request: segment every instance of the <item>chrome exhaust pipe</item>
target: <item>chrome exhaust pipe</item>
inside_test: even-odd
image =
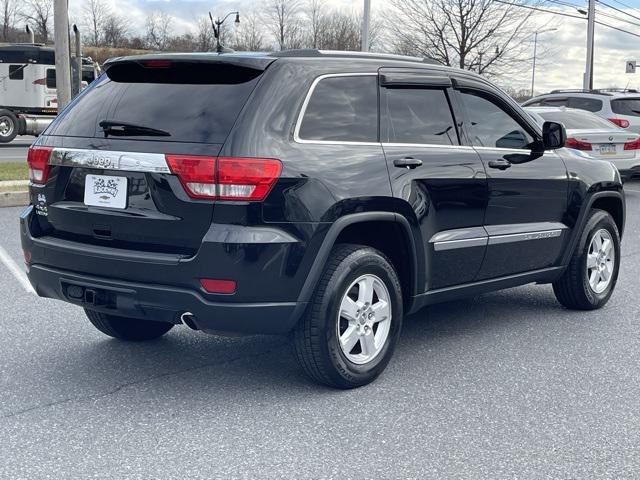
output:
[[[193,320],[194,316],[191,312],[185,312],[180,315],[180,319],[182,323],[191,329],[197,331],[198,329],[195,324]]]

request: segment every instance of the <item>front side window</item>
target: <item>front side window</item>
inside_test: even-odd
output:
[[[388,143],[428,144],[443,145],[459,145],[455,124],[446,92],[442,89],[414,88],[387,88],[384,92],[381,116],[381,137],[383,142]]]
[[[9,79],[12,80],[23,80],[24,78],[24,69],[27,65],[10,65],[9,68]]]
[[[573,108],[584,110],[591,112],[597,112],[602,110],[603,104],[602,100],[595,99],[591,98],[577,97],[569,97],[567,104],[568,107]]]
[[[474,91],[462,91],[461,95],[471,126],[468,125],[471,141],[474,146],[516,149],[528,149],[532,148],[534,140],[526,131],[521,124],[494,102]]]
[[[299,138],[303,140],[345,142],[378,142],[378,110],[377,75],[361,76],[346,76],[328,77],[319,81],[313,91],[303,116],[299,131]]]

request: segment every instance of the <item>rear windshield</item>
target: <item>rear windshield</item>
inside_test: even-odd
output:
[[[547,121],[561,122],[567,129],[605,129],[610,130],[618,128],[614,124],[595,115],[590,113],[577,111],[569,112],[571,111],[537,111],[536,113]]]
[[[622,99],[616,99],[611,101],[611,106],[614,113],[622,115],[633,116],[640,116],[640,98],[624,98]]]
[[[84,92],[77,103],[58,118],[47,134],[57,136],[84,137],[104,137],[105,133],[99,123],[105,121],[116,123],[120,122],[167,133],[161,136],[145,135],[143,131],[128,130],[117,134],[119,138],[152,139],[156,141],[204,143],[224,143],[239,113],[255,86],[262,71],[228,64],[198,63],[181,62],[168,65],[161,63],[155,68],[148,68],[136,63],[127,63],[113,66]]]

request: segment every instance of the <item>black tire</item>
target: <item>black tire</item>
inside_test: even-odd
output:
[[[348,389],[362,386],[369,383],[381,374],[390,360],[399,337],[402,325],[403,309],[401,287],[397,274],[388,259],[380,252],[370,247],[346,244],[334,247],[309,306],[293,333],[293,340],[296,356],[306,374],[314,381],[335,388]],[[341,321],[339,317],[340,303],[348,288],[363,275],[373,275],[383,282],[388,292],[391,309],[389,332],[385,342],[380,346],[377,354],[369,362],[362,364],[354,363],[346,356],[339,344]]]
[[[607,303],[613,292],[618,278],[620,259],[620,238],[617,226],[609,213],[602,210],[595,209],[591,212],[567,269],[561,278],[553,283],[553,290],[558,301],[567,308],[579,310],[592,310],[601,308]],[[598,293],[590,286],[587,270],[587,258],[591,242],[595,234],[602,229],[607,230],[612,238],[615,257],[613,262],[614,268],[609,285],[604,291]]]
[[[14,113],[9,110],[4,110],[0,110],[0,126],[4,127],[0,129],[0,143],[8,143],[12,141],[17,136],[18,132],[18,122],[17,118]],[[3,135],[5,128],[8,130]],[[4,125],[6,123],[6,127]]]
[[[107,335],[117,339],[128,341],[143,341],[155,339],[160,337],[169,331],[174,325],[170,323],[115,316],[106,314],[92,310],[84,309],[89,320],[98,330]]]

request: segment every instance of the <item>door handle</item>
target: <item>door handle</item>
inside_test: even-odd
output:
[[[499,159],[495,160],[492,160],[488,162],[488,166],[491,168],[502,170],[506,170],[512,166],[511,162],[505,159]]]
[[[422,166],[423,162],[422,160],[411,157],[406,157],[394,160],[393,163],[395,167],[403,168],[412,169]]]

